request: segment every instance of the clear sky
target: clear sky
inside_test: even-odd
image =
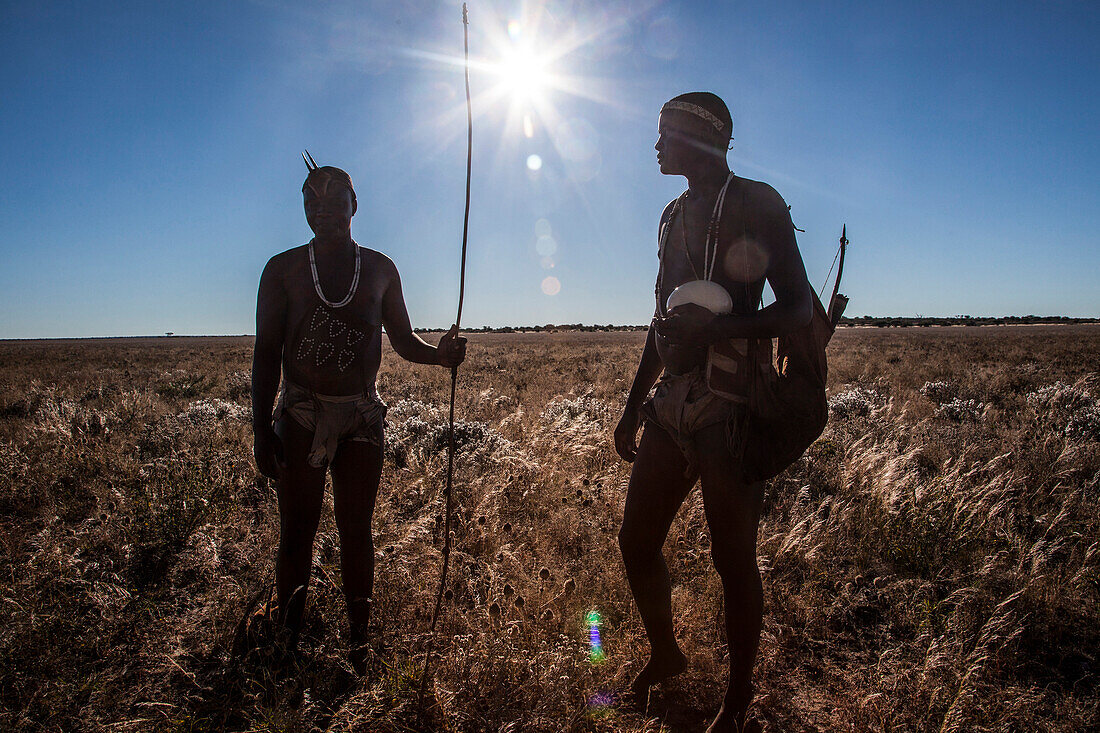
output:
[[[807,271],[816,289],[825,281],[843,222],[851,241],[843,289],[851,298],[848,315],[1100,315],[1100,142],[1100,4],[1089,2],[543,2],[472,1],[470,9],[475,106],[474,171],[465,325],[647,322],[652,312],[657,217],[685,180],[659,175],[653,152],[658,109],[671,96],[691,90],[712,90],[728,101],[735,123],[732,170],[773,184],[791,206]],[[0,136],[9,183],[0,201],[0,338],[121,335],[253,333],[257,277],[269,256],[310,239],[301,209],[302,149],[352,174],[360,203],[352,235],[397,262],[414,326],[446,327],[453,319],[457,296],[465,154],[460,1],[99,3],[4,1],[0,9]]]

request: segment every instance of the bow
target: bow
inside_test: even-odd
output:
[[[829,303],[828,313],[831,324],[836,328],[849,301],[846,295],[839,293],[839,290],[848,240],[846,236],[846,223],[842,227],[842,232],[839,243],[837,276]]]

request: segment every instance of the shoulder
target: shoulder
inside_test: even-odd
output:
[[[682,197],[682,195],[669,202],[663,209],[659,222],[658,229],[658,237],[660,237],[666,226],[670,221],[675,212],[676,208]]]
[[[668,221],[681,197],[677,197],[668,203],[663,209],[660,220],[660,225],[663,226]]]
[[[788,205],[779,193],[770,185],[764,182],[747,179],[743,179],[746,224],[748,228],[766,239],[770,239],[782,233],[784,237],[788,232],[793,236],[793,226]]]
[[[368,266],[382,272],[397,275],[397,268],[393,260],[383,253],[363,246],[359,246],[359,250],[363,265]]]
[[[754,211],[766,214],[780,211],[786,213],[788,209],[787,204],[779,193],[769,183],[748,179],[741,179],[745,194],[746,202]]]
[[[396,265],[391,258],[381,252],[360,245],[359,249],[364,271],[374,273],[380,278],[382,287],[388,287],[390,283],[400,282],[400,276]]]
[[[263,277],[268,278],[278,278],[284,276],[289,273],[295,263],[301,258],[308,245],[300,245],[300,246],[289,249],[279,253],[271,257],[266,264],[263,273]]]

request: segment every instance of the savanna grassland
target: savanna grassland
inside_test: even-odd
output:
[[[0,343],[0,729],[20,731],[658,731],[700,731],[721,700],[725,661],[720,583],[710,564],[708,538],[698,491],[685,504],[664,547],[673,574],[675,623],[691,668],[659,690],[648,712],[631,711],[616,700],[648,652],[620,565],[616,540],[629,468],[614,455],[611,437],[644,333],[474,335],[459,381],[455,553],[428,694],[433,709],[418,723],[417,695],[440,559],[447,377],[445,370],[406,364],[387,351],[378,389],[388,403],[387,462],[375,516],[376,578],[372,670],[359,680],[349,665],[336,531],[329,508],[318,533],[305,634],[296,656],[242,632],[270,589],[278,519],[273,489],[252,467],[248,397],[251,338],[182,338]],[[1097,657],[1100,641],[1100,326],[841,329],[830,347],[831,424],[806,457],[769,485],[758,545],[767,614],[756,672],[756,714],[768,731],[1084,731],[1100,727]],[[597,619],[603,655],[592,653],[589,623]]]

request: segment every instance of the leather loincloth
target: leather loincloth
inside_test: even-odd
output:
[[[386,406],[377,396],[365,393],[342,396],[331,396],[318,394],[285,379],[282,392],[273,417],[276,422],[285,414],[313,433],[313,441],[308,461],[312,467],[323,467],[329,465],[333,459],[340,443],[347,440],[368,442],[381,447]]]
[[[694,436],[705,428],[721,423],[726,426],[727,445],[732,449],[736,435],[741,429],[746,406],[718,397],[709,389],[706,376],[700,368],[681,375],[664,373],[656,386],[654,393],[641,407],[642,420],[650,420],[667,432],[678,445],[688,464],[685,476],[693,475],[697,467],[697,457]]]

